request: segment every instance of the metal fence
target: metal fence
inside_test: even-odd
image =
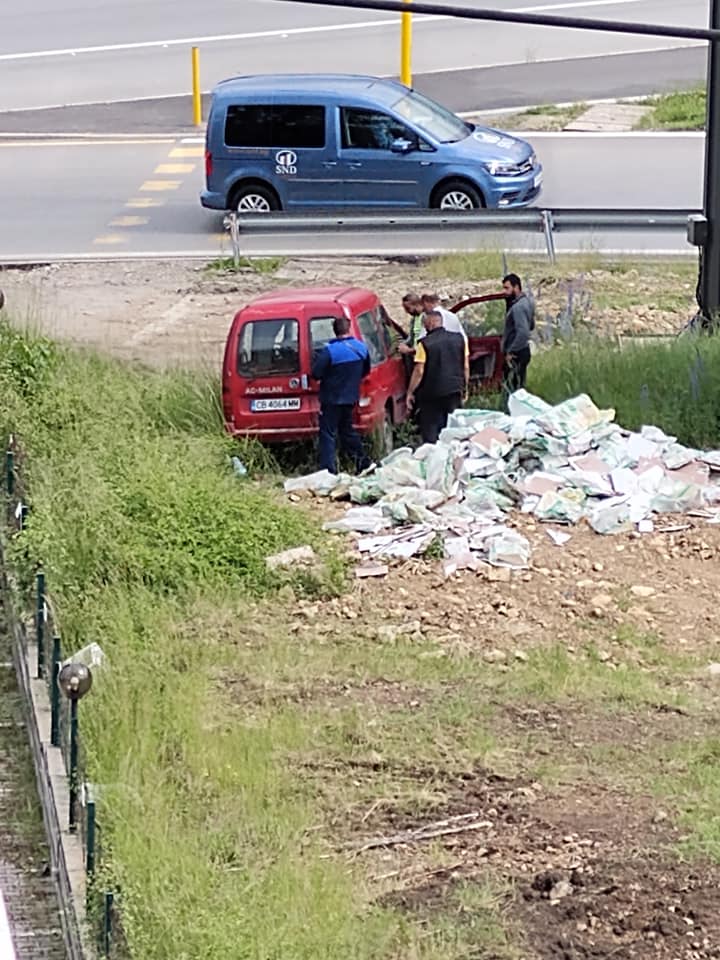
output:
[[[586,233],[595,230],[614,230],[630,234],[645,231],[672,231],[687,234],[689,221],[701,215],[699,210],[564,208],[553,209],[526,208],[497,211],[485,209],[471,212],[374,213],[367,215],[291,215],[283,213],[258,214],[241,216],[234,212],[227,213],[224,224],[230,234],[236,265],[243,255],[243,238],[257,235],[300,234],[335,234],[339,236],[360,231],[398,231],[429,230],[439,234],[451,232],[472,232],[481,236],[484,231],[498,231],[542,235],[549,260],[554,263],[556,257],[555,236],[560,233]]]
[[[38,569],[32,583],[23,583],[19,576],[9,577],[0,541],[0,584],[9,610],[19,607],[24,613],[23,619],[15,618],[14,641],[16,667],[22,692],[28,705],[28,725],[50,854],[51,865],[59,898],[64,937],[69,960],[84,960],[83,939],[80,932],[63,842],[61,821],[81,840],[87,892],[86,910],[92,931],[95,935],[97,954],[106,958],[125,956],[125,947],[115,892],[103,889],[96,881],[102,852],[101,833],[96,810],[98,789],[85,779],[85,757],[80,736],[76,738],[77,758],[75,764],[71,755],[72,724],[69,700],[60,694],[58,675],[67,652],[63,650],[58,619],[45,573]],[[30,516],[30,507],[24,481],[22,448],[15,437],[10,436],[5,453],[4,486],[7,530],[10,538],[21,537]],[[48,760],[48,744],[42,740],[32,707],[31,679],[45,680],[50,710],[50,746],[60,750],[70,789],[70,809],[57,810]],[[36,642],[36,661],[31,664],[24,620],[32,624],[31,632]]]

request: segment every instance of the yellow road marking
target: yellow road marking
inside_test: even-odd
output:
[[[141,209],[163,206],[164,200],[152,197],[137,197],[129,199],[125,205],[125,206],[130,208]]]
[[[127,215],[119,216],[110,221],[109,226],[114,227],[131,227],[143,225],[149,223],[149,218],[147,217]]]
[[[107,245],[120,244],[125,243],[127,239],[127,235],[109,234],[107,235],[99,236],[94,239],[93,243]]]
[[[170,151],[169,156],[171,158],[175,158],[204,157],[204,147],[177,147]]]
[[[195,168],[197,164],[185,163],[161,163],[155,168],[154,173],[159,174],[183,174],[192,172]]]
[[[169,191],[178,189],[181,185],[181,181],[177,180],[147,180],[138,188],[142,191]]]

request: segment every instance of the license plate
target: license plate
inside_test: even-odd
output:
[[[534,178],[534,187],[536,188],[541,184],[543,179],[543,175],[542,172],[537,174]]]
[[[267,412],[280,411],[299,410],[301,407],[301,398],[277,398],[257,399],[251,401],[251,411],[256,412]]]

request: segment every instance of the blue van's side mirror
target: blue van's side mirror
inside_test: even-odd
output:
[[[405,154],[410,152],[416,148],[416,144],[406,139],[396,139],[391,143],[390,150],[394,153]]]

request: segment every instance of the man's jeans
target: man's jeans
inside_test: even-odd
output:
[[[336,451],[336,443],[338,439],[341,451],[349,456],[353,461],[357,472],[367,468],[371,462],[364,449],[362,440],[352,424],[354,404],[322,404],[319,421],[319,467],[337,474]]]
[[[521,388],[525,388],[527,375],[527,369],[531,359],[531,352],[529,347],[516,351],[513,362],[506,360],[503,371],[503,390],[506,405],[510,395]]]
[[[440,433],[446,426],[449,414],[462,406],[462,393],[457,393],[443,397],[437,397],[427,398],[421,395],[418,419],[423,443],[436,443]]]

